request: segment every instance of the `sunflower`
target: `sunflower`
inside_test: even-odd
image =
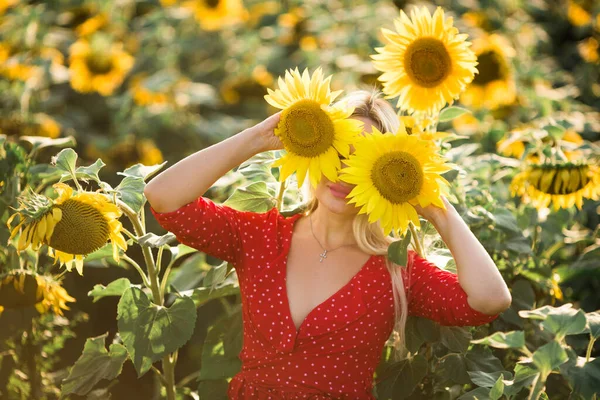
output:
[[[212,31],[219,30],[225,27],[242,21],[248,18],[248,14],[243,5],[242,0],[189,0],[182,2],[182,6],[192,11],[201,28],[208,31]]]
[[[525,143],[529,141],[527,129],[515,129],[507,136],[498,141],[496,145],[498,152],[504,156],[516,158],[521,158],[525,151]],[[565,130],[560,142],[562,142],[570,145],[570,147],[581,145],[585,141],[574,129],[570,128]],[[579,150],[563,150],[567,160],[574,160],[580,158],[582,154]],[[531,161],[537,160],[537,156],[533,154],[529,154],[527,159]]]
[[[80,92],[91,92],[96,91],[105,96],[112,94],[117,87],[123,82],[125,76],[134,65],[134,58],[122,49],[123,43],[114,43],[110,44],[100,39],[94,40],[91,42],[84,38],[81,38],[70,46],[70,65],[69,69],[70,73],[71,84],[74,89]]]
[[[516,85],[510,66],[509,59],[514,56],[515,52],[506,38],[497,34],[493,34],[480,37],[474,40],[472,48],[476,55],[478,64],[477,68],[479,72],[460,97],[460,102],[468,107],[479,108],[483,107],[494,110],[502,106],[509,105],[515,102],[517,96]]]
[[[591,11],[593,7],[595,0],[568,0],[567,19],[575,26],[584,26],[589,24],[592,22],[592,18]]]
[[[45,243],[48,247],[48,254],[70,271],[74,264],[79,274],[82,274],[84,256],[104,246],[109,239],[112,243],[113,257],[118,263],[119,259],[119,248],[126,252],[127,244],[122,234],[122,225],[117,219],[122,215],[122,211],[102,194],[86,191],[73,194],[73,188],[63,183],[57,183],[52,186],[59,194],[58,198],[53,200],[32,191],[27,195],[20,198],[20,208],[7,220],[7,226],[11,230],[10,241],[23,227],[17,246],[17,252],[24,251],[29,245],[35,252]],[[21,222],[12,229],[11,222],[18,215]]]
[[[529,163],[525,170],[517,174],[513,179],[510,186],[512,196],[522,196],[524,202],[530,203],[539,210],[547,208],[551,202],[555,211],[562,207],[566,209],[575,205],[581,210],[584,198],[596,200],[600,199],[600,166],[593,164],[589,164],[585,161],[573,162],[569,161],[560,163],[545,162],[541,163]]]
[[[593,37],[588,37],[587,39],[583,40],[577,44],[577,47],[580,55],[586,62],[591,63],[598,63],[600,60],[600,56],[599,49],[600,45],[597,39]]]
[[[44,113],[37,113],[30,115],[24,116],[18,113],[13,113],[5,117],[0,119],[0,134],[3,134],[7,136],[39,136],[52,138],[56,138],[60,136],[61,128],[60,124],[48,115]]]
[[[340,180],[356,185],[348,195],[349,203],[356,203],[356,207],[361,207],[359,214],[365,213],[369,214],[369,222],[372,223],[379,219],[386,236],[392,231],[402,236],[408,227],[408,223],[412,221],[416,227],[420,227],[419,217],[413,205],[424,207],[433,204],[441,208],[446,209],[439,195],[446,192],[448,183],[440,174],[451,169],[426,141],[401,131],[396,134],[383,134],[373,126],[371,134],[360,139],[355,151],[346,162],[348,167],[341,169]]]
[[[451,104],[457,99],[468,83],[472,81],[476,70],[476,57],[473,51],[469,49],[470,43],[465,41],[467,35],[458,33],[457,29],[452,26],[452,18],[444,19],[444,11],[439,6],[432,16],[424,6],[421,10],[415,8],[411,10],[411,20],[401,9],[399,18],[395,20],[396,32],[382,28],[382,32],[388,42],[384,47],[376,48],[379,53],[371,56],[376,69],[384,73],[378,78],[383,84],[383,90],[389,98],[398,97],[397,108],[411,112],[419,111],[431,114],[443,108],[446,103]]]
[[[12,80],[26,81],[35,76],[39,73],[39,69],[37,66],[28,64],[29,63],[24,62],[25,54],[19,52],[19,47],[16,45],[4,42],[0,42],[0,74]]]
[[[141,73],[132,77],[129,85],[131,90],[133,99],[135,103],[141,106],[160,105],[172,104],[174,101],[173,96],[169,93],[159,90],[157,91],[146,88],[144,84],[148,78],[146,74]],[[163,88],[168,90],[170,88]]]
[[[409,135],[413,135],[425,141],[427,145],[436,151],[438,151],[439,147],[436,141],[444,138],[450,136],[450,134],[446,132],[431,131],[426,129],[428,123],[426,119],[418,123],[414,117],[410,116],[399,116],[400,126],[400,131],[405,132]]]
[[[363,122],[350,118],[354,109],[343,105],[333,107],[329,105],[342,91],[330,92],[330,76],[324,79],[320,66],[311,77],[306,68],[301,76],[298,69],[285,71],[285,79],[279,78],[279,89],[274,91],[267,87],[268,94],[264,97],[270,105],[283,110],[280,121],[274,132],[282,142],[287,153],[272,164],[273,167],[282,166],[279,180],[283,181],[295,171],[298,179],[298,186],[301,187],[308,172],[311,184],[316,187],[323,173],[331,182],[336,182],[341,164],[338,153],[345,157],[349,157],[350,145],[361,133]]]
[[[4,309],[12,309],[33,306],[42,314],[48,312],[51,308],[57,315],[63,315],[62,310],[70,310],[66,303],[77,301],[61,286],[60,282],[49,276],[42,275],[26,270],[13,270],[0,276],[0,315]]]

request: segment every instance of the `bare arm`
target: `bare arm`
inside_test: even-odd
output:
[[[435,213],[429,218],[455,259],[459,281],[461,286],[468,295],[468,299],[471,307],[481,312],[492,314],[502,312],[510,306],[512,299],[510,292],[503,278],[495,264],[485,249],[455,209],[444,197],[443,199],[447,209],[434,208]]]
[[[169,212],[177,209],[201,196],[221,177],[229,171],[260,152],[284,148],[273,132],[280,119],[280,113],[277,113],[254,126],[224,140],[188,156],[162,172],[152,179],[146,186],[144,193],[148,201],[157,212]]]

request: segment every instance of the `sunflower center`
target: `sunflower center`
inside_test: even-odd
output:
[[[473,79],[473,84],[483,86],[495,80],[500,80],[505,78],[504,67],[504,62],[500,54],[494,51],[487,51],[477,56],[478,64],[477,68],[479,72]]]
[[[280,127],[280,138],[284,145],[285,149],[298,155],[305,157],[315,157],[327,151],[333,143],[334,139],[334,126],[328,114],[320,108],[320,104],[312,100],[305,99],[298,101],[283,111],[281,116]]]
[[[220,0],[204,0],[204,2],[207,7],[213,9],[218,7]]]
[[[568,195],[580,191],[588,184],[589,180],[588,174],[589,170],[589,165],[578,165],[569,164],[565,165],[549,165],[551,166],[536,165],[532,166],[529,174],[527,180],[535,189],[541,192],[552,195]]]
[[[70,199],[55,207],[62,209],[62,218],[56,225],[50,240],[50,246],[55,249],[69,254],[78,255],[86,255],[102,247],[107,241],[109,237],[109,225],[102,213],[92,205],[84,203],[75,199]]]
[[[389,201],[395,204],[406,202],[418,195],[423,185],[424,177],[420,162],[412,155],[403,151],[394,151],[383,155],[376,160],[373,166],[371,174],[371,178],[375,186],[382,196]]]
[[[91,73],[95,75],[101,75],[106,74],[111,71],[113,67],[113,63],[112,58],[109,54],[90,54],[86,59],[86,64]]]
[[[425,37],[416,40],[408,46],[404,58],[404,65],[407,74],[412,81],[421,86],[428,88],[435,87],[441,84],[452,71],[452,65],[451,58],[445,46],[440,40],[429,37]]]

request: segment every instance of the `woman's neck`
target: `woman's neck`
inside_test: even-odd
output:
[[[353,215],[345,215],[334,213],[323,207],[319,206],[307,217],[312,219],[312,229],[315,235],[322,246],[329,250],[346,245],[355,245],[356,241],[354,237],[353,228]],[[310,229],[310,220],[309,222],[309,227]]]

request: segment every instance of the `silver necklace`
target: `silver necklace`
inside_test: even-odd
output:
[[[320,258],[319,262],[321,263],[327,256],[327,252],[332,252],[342,247],[351,246],[353,245],[343,245],[336,248],[332,250],[328,250],[324,248],[314,233],[313,229],[312,220],[312,214],[310,214],[309,217],[311,227],[311,231],[314,237],[317,241],[322,249],[324,250],[323,252],[319,254]]]

